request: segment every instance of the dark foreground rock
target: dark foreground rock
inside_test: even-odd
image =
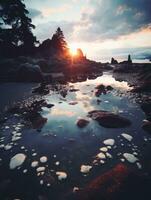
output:
[[[49,94],[49,89],[48,85],[43,82],[44,83],[39,84],[41,85],[33,89],[32,93],[36,93],[44,95]]]
[[[104,174],[97,177],[88,183],[88,184],[84,189],[77,192],[72,197],[67,199],[78,200],[129,200],[135,200],[133,199],[141,200],[145,198],[146,199],[150,199],[144,197],[145,194],[150,195],[151,193],[149,188],[150,180],[146,177],[145,177],[141,174],[139,175],[125,165],[123,164],[117,164],[114,168]]]
[[[25,121],[29,122],[34,129],[41,130],[43,126],[44,126],[47,121],[47,118],[44,118],[40,113],[42,109],[42,107],[45,107],[50,109],[55,105],[53,104],[48,104],[44,99],[40,99],[38,100],[34,100],[30,102],[28,102],[28,104],[17,105],[14,107],[8,110],[8,112],[14,114],[14,113],[21,114],[25,120]]]
[[[98,121],[98,123],[102,126],[106,128],[121,128],[126,127],[131,125],[131,124],[130,120],[127,119],[123,117],[113,113],[105,111],[99,110],[96,110],[92,111],[88,113],[88,117],[92,118],[94,120]]]
[[[83,128],[88,125],[89,121],[85,119],[80,119],[77,121],[77,125],[79,128]]]
[[[27,63],[21,65],[19,70],[17,72],[16,79],[17,81],[26,82],[42,82],[43,80],[43,75],[41,70],[39,66],[38,65],[34,65]]]
[[[151,133],[151,122],[149,121],[147,122],[145,122],[142,127],[143,129],[144,130],[149,133]]]

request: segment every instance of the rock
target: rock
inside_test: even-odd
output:
[[[94,120],[98,121],[98,123],[102,126],[106,128],[121,128],[126,127],[131,125],[131,124],[130,120],[127,119],[123,117],[113,113],[105,111],[99,110],[96,110],[92,111],[88,113],[88,117],[92,118]]]
[[[20,65],[20,67],[18,71],[17,72],[17,80],[23,82],[41,82],[43,80],[43,76],[40,68],[38,65],[30,64],[31,63],[27,63]]]
[[[88,165],[81,165],[80,170],[81,173],[85,173],[85,174],[89,173],[92,168],[92,166]]]
[[[77,194],[79,198],[76,199],[83,200],[88,200],[95,199],[99,200],[101,199],[105,200],[106,199],[110,200],[113,194],[120,190],[120,186],[122,186],[123,182],[130,173],[130,172],[127,167],[123,164],[118,164],[118,165],[114,167],[114,168],[107,172],[102,175],[99,176],[93,180],[81,191]]]
[[[128,153],[124,153],[123,156],[127,161],[131,163],[135,163],[137,161],[139,161],[137,160],[139,159],[132,154]]]
[[[112,57],[111,62],[111,64],[118,64],[118,61]]]
[[[144,130],[149,133],[151,133],[151,122],[149,121],[147,122],[145,122],[142,126],[143,130]]]
[[[106,90],[113,90],[113,87],[109,85],[109,86],[106,87]]]
[[[55,105],[53,104],[47,104],[46,106],[47,108],[51,108]]]
[[[102,84],[99,85],[94,88],[97,89],[104,91],[105,90],[105,86]]]
[[[13,157],[11,158],[10,163],[9,165],[10,169],[14,169],[22,165],[24,162],[26,158],[26,155],[22,153],[19,153],[17,154]]]
[[[151,121],[151,103],[148,98],[146,101],[147,102],[141,103],[141,107],[142,109],[145,113],[147,117],[147,119]]]
[[[34,129],[41,129],[47,121],[47,118],[42,117],[38,112],[36,115],[32,120],[32,124]]]
[[[120,200],[124,200],[133,199],[142,200],[144,196],[144,194],[148,194],[150,196],[151,192],[150,191],[150,185],[151,181],[148,178],[148,176],[145,176],[141,173],[137,173],[133,170],[127,167],[126,165],[122,164],[118,164],[110,170],[99,176],[98,176],[88,183],[82,190],[78,191],[78,193],[75,193],[75,198],[71,198],[71,199],[86,200]]]
[[[59,172],[56,172],[57,177],[58,175],[58,180],[61,181],[67,178],[67,173],[61,171],[57,171]]]
[[[106,94],[105,86],[101,84],[95,87],[95,89],[97,89],[95,93],[95,96],[98,97],[102,94]]]
[[[43,82],[44,83],[39,84],[41,85],[33,89],[32,93],[36,93],[45,95],[48,94],[49,94],[49,89],[47,85]]]
[[[110,85],[105,87],[103,84],[101,84],[95,87],[96,91],[95,92],[95,96],[98,97],[102,94],[106,94],[108,90],[109,91],[113,90],[113,89],[112,85],[111,87]]]
[[[76,125],[80,128],[83,128],[88,125],[89,121],[85,119],[79,119],[76,124],[78,124]]]
[[[69,92],[75,92],[79,91],[79,89],[70,89]]]
[[[76,101],[72,101],[68,103],[70,104],[68,105],[75,105],[79,103]]]

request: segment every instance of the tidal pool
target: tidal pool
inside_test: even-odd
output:
[[[40,114],[43,119],[45,119],[40,128],[32,127],[25,122],[21,115],[14,114],[10,114],[1,126],[0,141],[0,168],[1,172],[0,179],[0,199],[31,199],[29,200],[53,199],[57,200],[72,199],[72,194],[83,188],[94,179],[112,168],[117,164],[122,163],[138,173],[148,173],[148,165],[150,158],[149,152],[151,149],[151,139],[150,135],[143,131],[141,127],[145,116],[139,105],[135,102],[135,98],[130,96],[130,92],[131,87],[125,82],[116,81],[110,73],[104,73],[103,75],[92,80],[87,79],[86,81],[73,83],[71,82],[63,85],[57,84],[50,85],[50,93],[41,97],[50,103],[55,105],[51,108],[42,107]],[[130,120],[132,124],[125,128],[105,128],[99,125],[98,122],[88,117],[88,112],[94,110],[103,110],[112,112]],[[100,84],[107,86],[112,86],[113,90],[108,91],[96,98],[95,91],[95,87]],[[80,129],[77,125],[78,119],[85,119],[90,122],[84,127]]]

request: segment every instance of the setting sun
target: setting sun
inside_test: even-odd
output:
[[[77,49],[75,48],[70,48],[70,52],[74,57],[77,53]]]

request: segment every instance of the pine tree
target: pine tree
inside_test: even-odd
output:
[[[60,53],[67,53],[68,51],[68,45],[66,41],[65,42],[65,38],[63,32],[60,27],[58,27],[56,33],[53,35],[52,40],[52,44],[54,48],[55,49]]]
[[[9,41],[10,43],[10,39],[12,44],[17,46],[21,45],[31,47],[37,42],[35,36],[33,36],[32,31],[35,27],[31,22],[31,20],[28,16],[29,13],[25,5],[22,1],[23,0],[0,0],[0,16],[2,20],[1,28],[1,32],[0,36],[2,40],[7,41],[7,34],[9,31]]]

